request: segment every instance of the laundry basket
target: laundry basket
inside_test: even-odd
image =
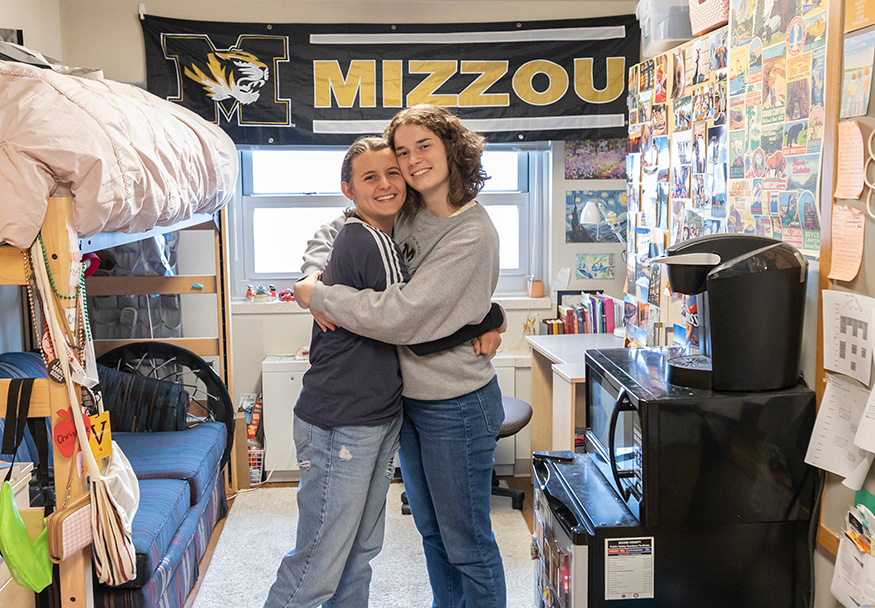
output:
[[[265,450],[251,447],[249,447],[248,453],[250,480],[250,484],[256,484],[261,483],[263,474],[264,456]]]

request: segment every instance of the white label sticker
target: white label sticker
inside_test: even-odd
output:
[[[632,538],[606,539],[605,543],[605,600],[636,599],[652,599],[654,595],[654,538],[650,537]]]

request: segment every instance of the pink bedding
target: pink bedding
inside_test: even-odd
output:
[[[62,74],[21,63],[0,61],[0,242],[23,248],[31,245],[41,227],[48,197],[58,183],[67,185],[74,195],[74,221],[81,238],[103,231],[142,232],[157,226],[170,226],[197,213],[217,211],[228,202],[236,186],[238,166],[234,143],[221,129],[176,104],[161,99],[137,87],[108,80],[90,80]]]

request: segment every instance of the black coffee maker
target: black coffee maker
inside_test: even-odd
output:
[[[702,354],[676,357],[668,361],[668,382],[675,385],[718,391],[764,391],[788,388],[798,384],[808,263],[798,250],[785,242],[765,237],[740,234],[715,234],[692,239],[667,248],[665,256],[651,260],[665,264],[671,291],[687,295],[704,294],[704,310],[699,313],[706,320]]]

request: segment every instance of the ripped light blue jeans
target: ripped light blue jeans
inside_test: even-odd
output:
[[[368,605],[371,570],[370,561],[381,551],[385,527],[386,496],[394,471],[393,459],[399,445],[399,433],[402,415],[382,426],[348,426],[325,430],[294,417],[294,436],[301,475],[297,493],[298,521],[296,547],[284,556],[265,604],[265,608],[309,608],[323,605],[328,608],[362,608]]]

